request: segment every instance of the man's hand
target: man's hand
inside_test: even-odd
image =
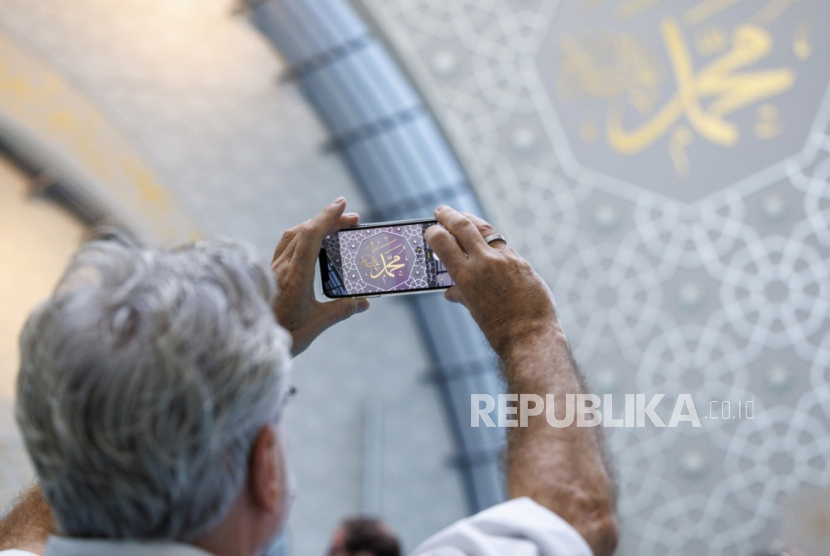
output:
[[[315,217],[285,232],[276,249],[271,267],[278,287],[274,308],[277,321],[292,334],[293,340],[292,352],[294,356],[301,353],[327,328],[369,308],[369,300],[352,298],[323,303],[317,301],[314,292],[314,281],[316,264],[324,237],[343,228],[357,225],[360,216],[352,213],[344,214],[346,202],[342,197],[326,207]]]
[[[448,300],[461,303],[466,306],[496,352],[501,355],[505,348],[521,336],[538,332],[562,332],[557,320],[552,294],[543,280],[524,259],[502,241],[486,242],[484,238],[497,232],[489,223],[471,214],[458,212],[442,205],[434,213],[441,226],[429,227],[424,235],[429,245],[444,264],[456,285],[446,291],[445,296]]]

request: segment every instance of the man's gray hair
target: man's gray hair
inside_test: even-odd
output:
[[[139,248],[112,241],[90,241],[77,252],[54,294],[31,315],[21,336],[21,365],[18,383],[17,419],[42,486],[64,535],[80,537],[193,540],[216,524],[225,516],[244,484],[252,442],[263,426],[277,421],[285,396],[291,336],[277,324],[271,307],[277,289],[267,266],[249,248],[228,242],[195,244],[171,251]]]

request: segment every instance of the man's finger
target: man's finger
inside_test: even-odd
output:
[[[448,301],[455,303],[459,303],[467,307],[468,307],[466,299],[457,286],[453,286],[446,290],[444,296]]]
[[[424,239],[432,250],[446,267],[451,277],[467,262],[464,252],[450,233],[442,225],[435,225],[428,227],[424,234]]]
[[[455,237],[461,247],[466,253],[471,254],[478,252],[487,247],[487,245],[474,223],[468,218],[461,213],[447,206],[439,206],[435,212],[436,219]]]
[[[368,299],[362,298],[348,298],[329,302],[321,303],[319,306],[320,327],[321,331],[326,329],[337,323],[341,322],[356,314],[362,313],[366,311],[370,308],[370,303]]]
[[[271,265],[274,270],[285,266],[290,263],[291,259],[296,248],[297,241],[295,237],[292,241],[288,242],[284,249],[276,253]]]
[[[313,265],[318,257],[323,238],[336,224],[344,214],[346,203],[345,198],[341,197],[323,208],[316,216],[298,228],[297,239],[297,245],[294,252],[293,258],[299,258],[300,264]]]
[[[293,242],[296,236],[294,229],[290,229],[283,234],[277,246],[276,246],[272,261],[276,261],[288,248]]]
[[[493,235],[498,233],[492,224],[477,216],[471,213],[463,212],[466,217],[471,220],[476,227],[483,238]],[[501,248],[506,247],[506,242],[500,241],[495,241],[489,245],[494,248]]]

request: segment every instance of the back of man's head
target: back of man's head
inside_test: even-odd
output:
[[[262,427],[277,420],[285,389],[291,338],[276,324],[271,308],[276,288],[268,270],[248,249],[232,243],[200,243],[173,251],[140,249],[115,241],[92,241],[79,250],[53,296],[32,313],[21,337],[21,365],[18,385],[17,418],[40,481],[63,533],[72,537],[193,540],[220,521],[240,492],[247,473],[247,462],[253,439]]]
[[[330,553],[335,556],[400,556],[400,547],[398,539],[392,530],[380,520],[372,518],[359,517],[344,520],[335,535]]]

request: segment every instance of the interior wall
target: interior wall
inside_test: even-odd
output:
[[[17,341],[26,317],[35,306],[49,295],[72,254],[82,239],[85,229],[75,218],[49,200],[30,196],[28,178],[6,159],[0,156],[0,298],[2,305],[0,312],[0,512],[17,493],[21,485],[31,480],[32,474],[25,456],[20,448],[19,437],[13,421],[13,403],[19,360]]]
[[[82,239],[85,229],[73,216],[49,200],[30,196],[28,178],[7,160],[0,157],[0,262],[0,297],[3,309],[0,313],[0,399],[7,401],[13,399],[19,359],[17,344],[17,338],[28,314],[37,304],[49,295],[72,254]]]

